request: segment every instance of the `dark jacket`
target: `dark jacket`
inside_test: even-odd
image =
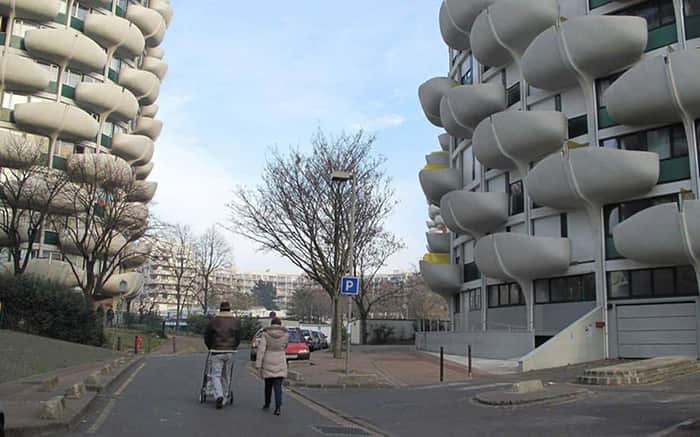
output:
[[[221,312],[210,321],[206,328],[204,337],[205,343],[208,349],[225,350],[236,350],[240,343],[241,321],[230,312]]]

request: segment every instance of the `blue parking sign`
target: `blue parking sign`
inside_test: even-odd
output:
[[[341,294],[346,295],[359,295],[359,279],[356,277],[343,277],[341,281]]]

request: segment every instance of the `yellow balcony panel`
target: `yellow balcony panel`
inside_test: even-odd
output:
[[[444,151],[435,151],[425,156],[426,161],[427,165],[432,166],[438,166],[444,168],[449,168],[449,153]]]
[[[84,29],[85,34],[89,36],[106,49],[116,49],[116,54],[121,57],[132,58],[140,56],[144,50],[145,46],[145,39],[139,28],[133,23],[128,20],[115,15],[105,15],[94,13],[88,15],[85,20]]]
[[[102,83],[95,83],[81,82],[76,86],[75,99],[77,104],[88,111],[100,114],[108,114],[111,119],[115,119],[119,121],[130,121],[136,118],[139,109],[139,105],[135,96],[127,89],[108,82]]]
[[[425,82],[419,86],[418,93],[420,102],[425,115],[432,124],[442,128],[442,122],[440,118],[440,102],[450,89],[458,85],[457,82],[446,77],[435,77]]]
[[[107,55],[103,48],[94,41],[80,32],[72,29],[47,29],[37,29],[28,31],[25,36],[25,45],[27,50],[33,57],[45,60],[58,65],[66,65],[70,68],[84,72],[95,72],[102,73],[107,62]]]
[[[14,115],[17,126],[25,131],[48,136],[55,135],[64,140],[71,141],[95,140],[99,127],[98,122],[88,113],[78,107],[56,102],[29,102],[15,105]]]
[[[26,19],[38,22],[47,22],[51,21],[58,15],[60,7],[60,0],[0,0],[0,15],[7,16],[14,15],[15,18]]]

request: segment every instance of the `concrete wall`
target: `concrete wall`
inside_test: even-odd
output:
[[[414,340],[415,332],[413,320],[367,320],[367,338],[368,344],[373,344],[375,340],[374,331],[378,327],[383,325],[394,329],[393,334],[388,343],[397,343],[410,342]],[[352,322],[352,331],[351,342],[354,344],[360,344],[360,321],[359,320]]]
[[[603,307],[598,307],[575,322],[538,348],[520,359],[520,367],[522,371],[528,371],[562,366],[604,359],[604,328],[596,328],[596,322],[603,320]]]
[[[472,344],[472,353],[474,357],[490,359],[515,359],[527,354],[534,349],[534,334],[527,332],[486,331],[488,332],[429,332],[416,334],[416,348],[431,352],[439,352],[441,345],[447,354],[460,355],[466,355],[467,346]]]
[[[487,313],[488,329],[505,329],[508,327],[525,329],[527,326],[527,312],[525,305],[521,305],[517,306],[507,307],[487,308]]]
[[[588,302],[558,303],[552,304],[535,305],[535,331],[537,335],[542,335],[551,336],[555,335],[568,326],[574,321],[578,319],[594,309],[596,305],[592,300]]]

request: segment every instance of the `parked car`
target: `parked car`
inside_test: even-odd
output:
[[[307,329],[302,329],[300,330],[305,342],[306,342],[309,347],[309,348],[313,350],[312,343],[311,331]]]
[[[319,332],[320,340],[320,348],[323,349],[328,349],[329,347],[328,337],[322,332]]]
[[[288,344],[285,350],[287,360],[292,360],[296,359],[301,360],[306,360],[310,359],[311,351],[303,336],[301,331],[297,328],[287,328],[288,336]],[[263,332],[263,329],[257,331],[251,343],[251,348],[250,357],[251,361],[255,361],[257,357],[257,344]]]
[[[311,350],[313,351],[322,349],[321,344],[320,332],[318,331],[312,331],[310,332],[311,336]]]

